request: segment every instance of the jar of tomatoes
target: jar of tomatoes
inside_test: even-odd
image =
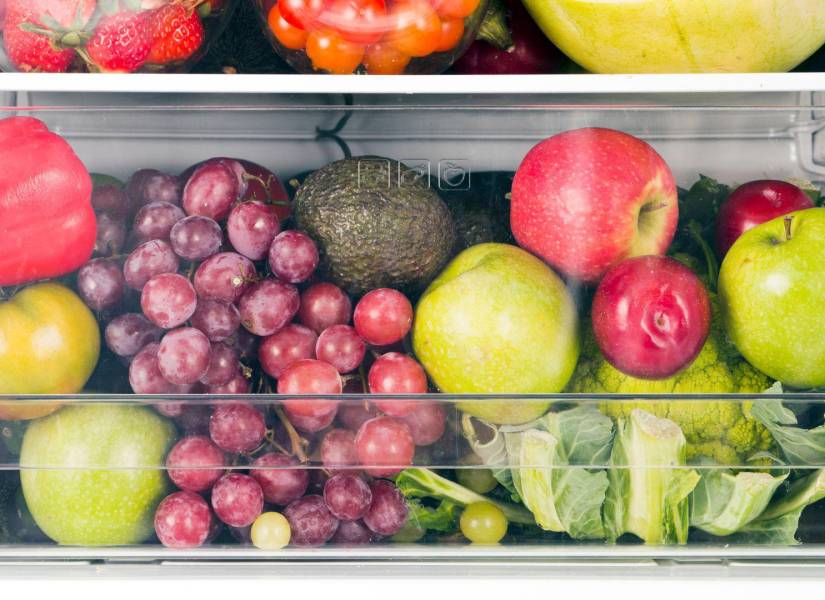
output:
[[[337,74],[434,74],[445,70],[463,53],[474,39],[486,11],[487,0],[251,0],[257,3],[261,20],[275,49],[292,67],[301,72],[315,72]]]
[[[179,72],[187,70],[206,53],[209,45],[225,27],[238,0],[0,0],[0,37],[0,68],[6,71],[45,72]]]

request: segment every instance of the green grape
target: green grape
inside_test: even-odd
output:
[[[414,520],[408,518],[408,519],[404,526],[396,534],[391,537],[391,541],[398,543],[413,543],[418,541],[425,535],[426,530],[418,525]]]
[[[458,483],[475,492],[481,494],[485,494],[490,492],[497,486],[497,482],[490,469],[480,468],[464,468],[456,470]]]
[[[283,548],[289,543],[291,535],[291,529],[288,521],[282,514],[275,512],[265,512],[258,516],[252,525],[250,533],[252,542],[256,547],[266,550],[275,550]]]
[[[507,519],[502,511],[490,502],[483,501],[468,505],[462,514],[460,520],[460,529],[464,536],[473,543],[480,544],[496,544],[503,538],[507,531],[508,525]]]

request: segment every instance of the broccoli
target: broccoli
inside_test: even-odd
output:
[[[701,352],[689,367],[672,378],[661,380],[645,380],[634,378],[619,371],[607,362],[601,354],[589,326],[582,347],[582,356],[567,389],[570,393],[591,394],[697,394],[760,393],[772,386],[772,380],[746,362],[727,338],[722,323],[717,298],[711,296],[712,322],[710,334]],[[711,458],[721,465],[733,466],[742,464],[755,454],[773,449],[773,441],[769,431],[749,414],[751,403],[734,400],[705,400],[675,401],[607,401],[602,404],[602,411],[613,417],[627,416],[635,408],[642,408],[660,417],[671,419],[681,427],[688,441],[688,459],[702,455]]]

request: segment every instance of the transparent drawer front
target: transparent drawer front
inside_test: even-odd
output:
[[[349,98],[282,96],[239,107],[213,96],[187,105],[137,106],[133,96],[102,96],[100,107],[7,107],[0,122],[0,150],[10,167],[0,175],[0,426],[2,437],[2,555],[10,560],[43,558],[173,560],[465,558],[484,560],[649,557],[821,557],[825,454],[823,447],[825,211],[821,206],[823,109],[806,94],[756,95],[733,105],[705,97],[694,107],[683,96],[668,107],[610,103],[563,105],[536,95],[518,105],[473,98]]]

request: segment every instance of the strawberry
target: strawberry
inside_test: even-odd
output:
[[[62,32],[71,28],[81,28],[91,17],[96,7],[96,0],[7,0],[6,5],[6,13],[3,25],[4,35],[3,43],[10,61],[21,71],[65,72],[74,60],[75,54],[73,50],[57,44]]]
[[[168,4],[152,12],[151,24],[152,40],[152,47],[148,59],[148,63],[161,65],[188,59],[200,48],[204,41],[205,33],[203,25],[197,12],[179,4]]]
[[[147,18],[150,13],[145,11],[139,12],[124,11],[101,18],[87,43],[85,51],[89,61],[105,72],[133,72],[145,64],[152,46],[152,40]]]

